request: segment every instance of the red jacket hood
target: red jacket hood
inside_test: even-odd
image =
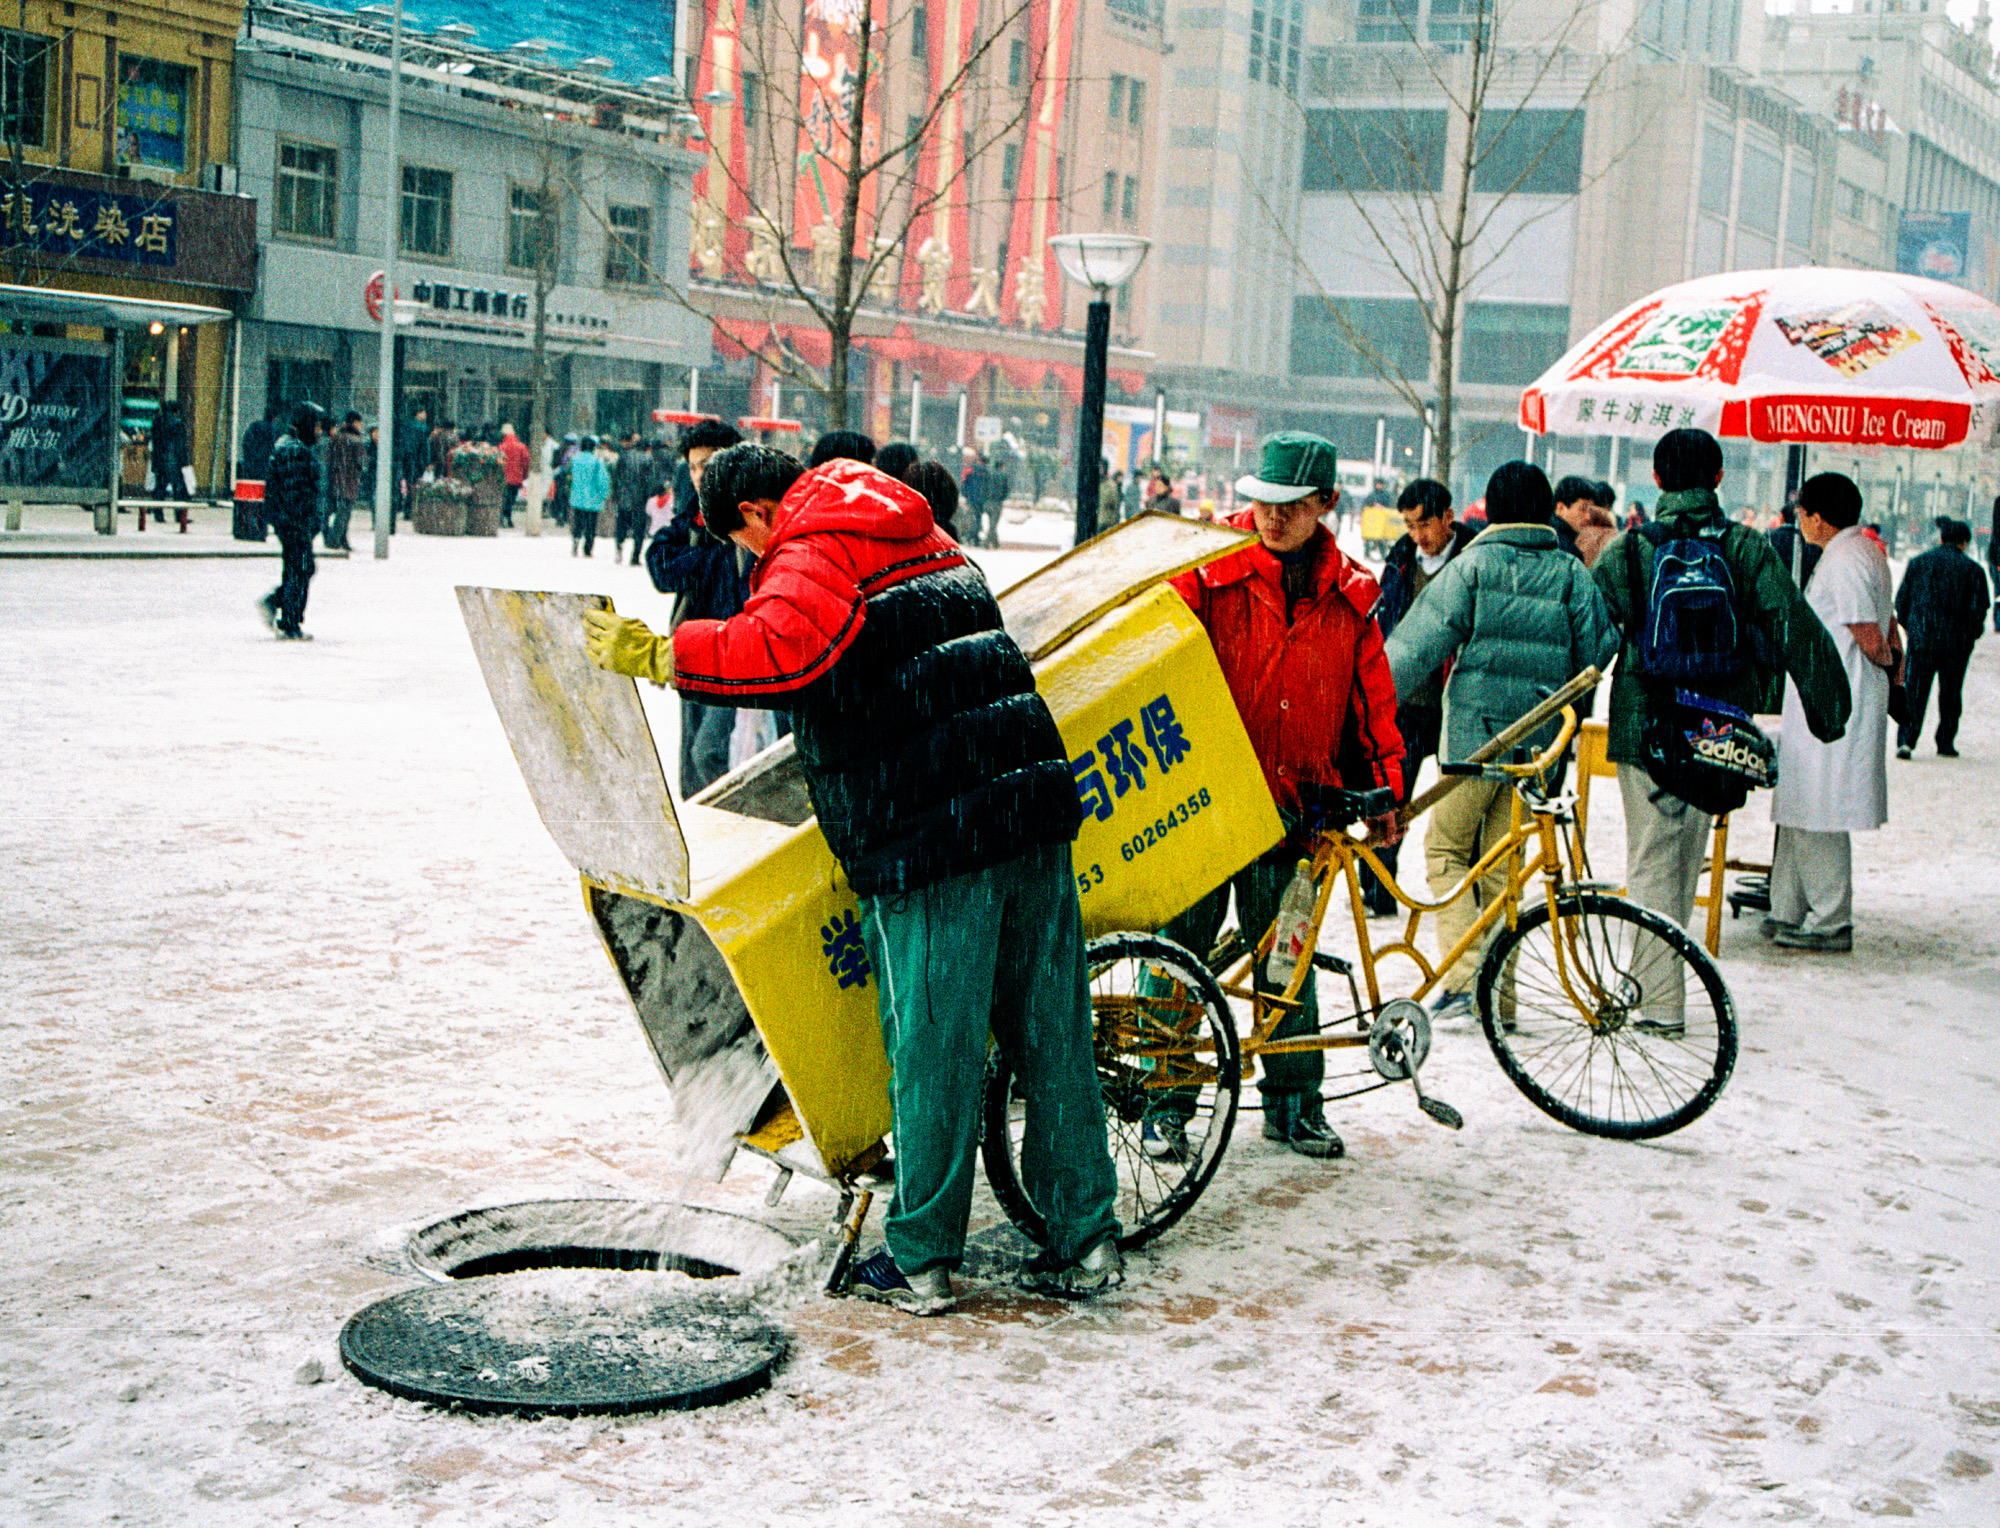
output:
[[[773,534],[764,556],[785,542],[821,532],[858,533],[874,540],[915,541],[933,533],[934,522],[930,506],[920,493],[871,465],[849,459],[837,459],[805,473],[784,496],[773,522]]]
[[[1322,596],[1335,587],[1361,616],[1371,616],[1380,597],[1380,585],[1373,574],[1347,557],[1323,525],[1316,528],[1308,545],[1318,549],[1313,595]],[[1281,564],[1277,556],[1259,542],[1207,564],[1199,570],[1200,581],[1212,588],[1221,588],[1255,577],[1277,586],[1281,581]],[[1226,524],[1255,533],[1254,512],[1245,509],[1225,519]]]

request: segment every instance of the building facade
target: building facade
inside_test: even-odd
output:
[[[396,238],[399,293],[417,309],[402,331],[400,382],[406,416],[420,406],[467,429],[510,421],[525,438],[534,426],[534,336],[541,316],[551,432],[651,432],[654,409],[679,405],[689,371],[707,357],[707,325],[676,298],[672,283],[685,268],[689,176],[699,162],[681,147],[674,85],[639,89],[530,59],[504,65],[450,36],[412,36],[401,99]],[[257,195],[264,270],[248,310],[240,386],[242,418],[303,398],[379,420],[377,388],[388,165],[386,39],[375,30],[327,25],[324,13],[273,5],[257,9],[239,54],[238,153],[244,187]]]
[[[89,297],[232,310],[256,284],[255,208],[228,184],[238,9],[215,0],[121,5],[115,10],[54,0],[30,0],[0,20],[0,129],[6,139],[0,169],[0,263],[11,283]],[[189,426],[192,465],[202,487],[226,481],[226,369],[232,335],[229,323],[174,324],[140,320],[122,324],[125,433],[142,440],[161,402],[176,400]],[[34,332],[83,340],[104,337],[102,324],[53,322],[39,305]],[[144,452],[135,455],[130,489],[143,487]]]

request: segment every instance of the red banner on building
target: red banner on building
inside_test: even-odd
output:
[[[1035,0],[1028,12],[1029,48],[1040,64],[1031,89],[1025,136],[1025,150],[1019,167],[1009,245],[1012,255],[1001,305],[1002,320],[1037,329],[1060,327],[1063,275],[1048,247],[1048,239],[1061,230],[1059,132],[1067,105],[1065,88],[1070,74],[1076,0]]]
[[[852,149],[850,130],[855,97],[862,75],[861,37],[863,20],[873,14],[871,30],[884,25],[884,0],[806,0],[800,73],[798,164],[792,235],[794,246],[812,248],[814,228],[824,224],[838,230]],[[879,152],[880,130],[876,76],[879,56],[869,60],[867,89],[863,100],[861,153],[865,161]],[[874,229],[876,175],[862,182],[854,252],[867,255]]]

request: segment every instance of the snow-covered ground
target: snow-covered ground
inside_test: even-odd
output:
[[[416,1281],[400,1249],[409,1229],[468,1207],[553,1195],[687,1196],[811,1234],[833,1201],[803,1179],[768,1213],[761,1168],[687,1186],[675,1174],[672,1108],[566,867],[538,822],[489,704],[451,594],[455,582],[610,591],[626,613],[664,616],[640,569],[571,559],[565,539],[397,540],[378,562],[323,563],[301,645],[274,642],[251,609],[276,561],[0,562],[0,1009],[10,1058],[0,1124],[0,1520],[10,1524],[1059,1524],[1695,1524],[1906,1517],[1952,1525],[2000,1522],[2000,1301],[1995,1298],[2000,1048],[2000,642],[1978,651],[1962,761],[1893,764],[1893,826],[1859,842],[1855,955],[1787,956],[1731,923],[1722,948],[1746,1037],[1734,1083],[1705,1120],[1654,1145],[1616,1145],[1563,1131],[1511,1090],[1474,1032],[1441,1035],[1426,1081],[1467,1115],[1462,1135],[1435,1128],[1397,1091],[1339,1107],[1350,1158],[1316,1165],[1241,1133],[1214,1185],[1183,1226],[1134,1259],[1125,1291],[1078,1309],[976,1289],[957,1315],[923,1322],[857,1303],[813,1302],[785,1313],[796,1351],[768,1394],[697,1414],[538,1423],[442,1414],[361,1386],[338,1366],[334,1338],[348,1314]],[[1619,863],[1616,790],[1593,803],[1600,870]],[[673,759],[672,701],[653,707],[661,753]],[[1033,553],[991,556],[999,583],[1032,567]],[[1769,843],[1753,809],[1738,844]]]

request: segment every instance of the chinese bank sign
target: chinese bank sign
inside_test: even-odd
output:
[[[85,189],[59,184],[42,184],[0,193],[0,224],[7,247],[26,247],[41,253],[74,256],[139,265],[174,266],[177,262],[178,208],[173,200]]]

